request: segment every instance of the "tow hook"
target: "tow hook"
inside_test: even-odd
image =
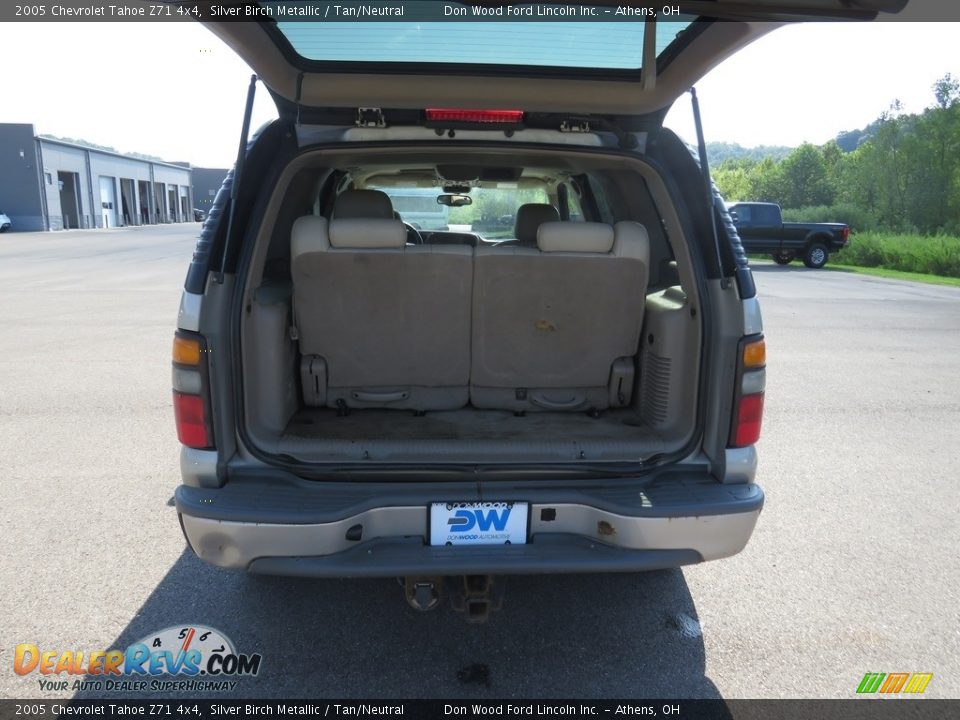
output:
[[[451,579],[459,584],[455,591],[451,593],[451,603],[454,610],[465,613],[467,623],[482,623],[488,621],[490,612],[501,609],[503,602],[503,594],[504,584],[502,578],[496,583],[492,575],[469,575]]]
[[[443,585],[443,578],[419,577],[405,577],[404,582],[404,588],[406,600],[410,606],[419,611],[427,612],[436,609],[440,604]]]

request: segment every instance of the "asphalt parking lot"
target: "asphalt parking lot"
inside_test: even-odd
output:
[[[13,647],[26,641],[55,651],[117,648],[168,626],[200,622],[226,632],[242,651],[263,654],[262,672],[237,686],[237,697],[851,697],[865,672],[933,672],[927,696],[960,697],[960,289],[767,264],[756,267],[768,343],[767,401],[758,477],[768,501],[750,545],[735,558],[678,570],[635,575],[510,578],[504,608],[485,626],[470,626],[452,612],[419,614],[407,607],[394,580],[328,581],[250,577],[205,566],[186,549],[170,500],[180,475],[170,396],[170,346],[182,282],[199,225],[0,236],[0,520],[5,546],[0,573],[0,697],[70,697],[72,691],[40,692],[36,677],[13,673]],[[489,687],[471,669],[487,666]]]

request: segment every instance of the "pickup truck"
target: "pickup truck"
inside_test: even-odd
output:
[[[850,227],[842,223],[786,223],[782,221],[781,208],[776,203],[739,202],[728,206],[731,216],[747,253],[769,253],[775,262],[784,266],[799,256],[808,268],[818,269],[825,265],[831,252],[838,251],[848,244]]]

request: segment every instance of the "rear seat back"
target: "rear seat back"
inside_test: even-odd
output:
[[[516,214],[514,232],[516,243],[509,243],[527,247],[537,248],[537,235],[539,227],[546,222],[560,222],[559,212],[552,205],[539,203],[527,203],[519,207]]]
[[[346,190],[337,196],[331,219],[348,219],[352,218],[367,219],[397,219],[394,212],[390,198],[386,193],[376,190],[357,189],[353,190]]]
[[[634,361],[642,325],[649,268],[649,241],[645,227],[635,222],[620,222],[612,227],[602,223],[550,222],[539,225],[538,248],[516,247],[477,248],[474,264],[470,396],[473,406],[517,410],[580,410],[628,405],[633,387]]]
[[[467,404],[470,363],[470,309],[472,290],[472,248],[465,246],[406,246],[406,229],[399,219],[359,218],[355,212],[337,213],[331,221],[319,216],[301,217],[293,223],[291,256],[295,320],[302,358],[301,375],[305,402],[309,405],[335,407],[378,407],[432,410],[459,408]]]

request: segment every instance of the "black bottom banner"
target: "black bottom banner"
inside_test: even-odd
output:
[[[408,720],[507,718],[642,718],[721,719],[854,720],[880,720],[899,718],[935,718],[960,717],[960,700],[909,699],[791,700],[605,700],[599,701],[567,700],[534,701],[526,700],[386,700],[364,701],[325,700],[295,701],[246,699],[212,700],[52,700],[0,700],[0,720],[51,718],[93,718],[150,717],[159,720],[200,720],[230,718],[354,718],[375,719],[393,717]]]

